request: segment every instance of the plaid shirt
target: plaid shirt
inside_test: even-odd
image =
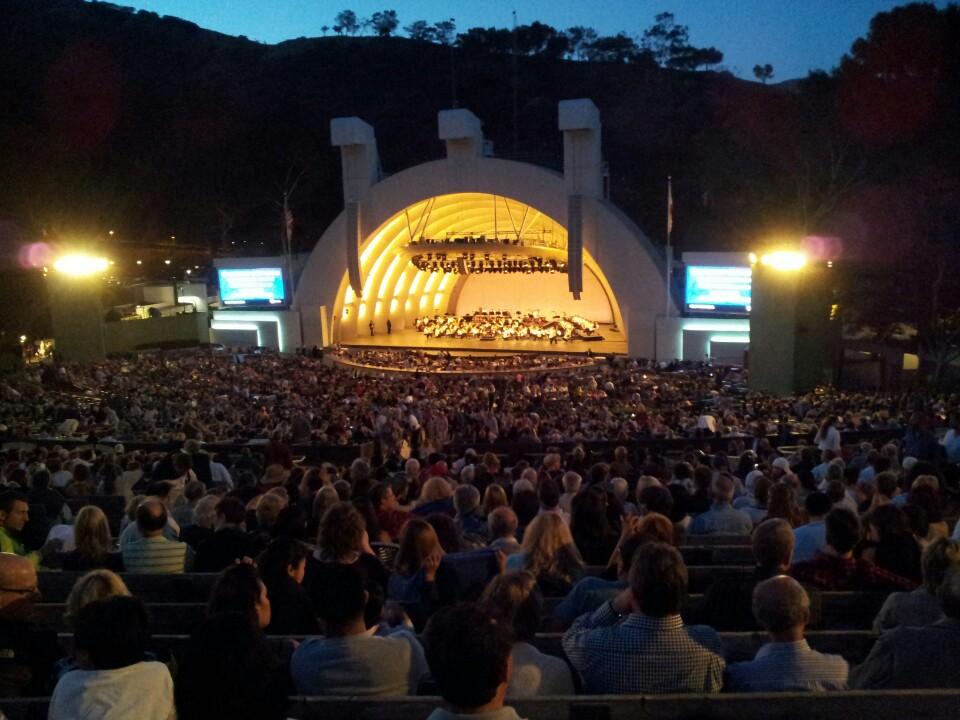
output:
[[[568,658],[582,678],[585,692],[597,694],[704,692],[720,692],[725,663],[721,655],[719,638],[712,629],[704,626],[685,627],[679,614],[656,618],[636,613],[620,618],[609,602],[592,612],[580,616],[563,636],[563,647]]]
[[[847,689],[849,666],[841,656],[820,653],[811,649],[805,639],[795,642],[772,642],[765,645],[758,651],[754,660],[733,664],[727,668],[725,687],[729,692],[825,691]]]
[[[843,558],[818,552],[812,560],[795,564],[790,568],[790,575],[800,582],[828,591],[887,590],[912,590],[917,586],[913,581],[890,572],[866,560],[851,557]]]

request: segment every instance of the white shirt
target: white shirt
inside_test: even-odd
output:
[[[841,436],[836,427],[831,426],[827,429],[826,433],[819,437],[817,448],[821,451],[829,449],[839,452],[841,449]]]
[[[573,695],[575,691],[570,668],[564,660],[543,653],[529,643],[519,642],[514,644],[512,649],[513,663],[513,672],[507,690],[507,697],[512,699],[551,695]]]
[[[229,489],[233,489],[234,485],[229,472],[223,464],[214,461],[210,461],[210,466],[211,482],[215,485],[222,484]]]
[[[172,679],[166,666],[161,662],[148,661],[113,670],[76,670],[66,673],[57,684],[50,702],[48,720],[126,720],[133,717],[139,720],[170,720],[175,717]]]
[[[63,544],[60,551],[63,552],[68,552],[76,550],[74,526],[63,524],[58,524],[51,527],[48,533],[46,540],[48,542],[53,539],[57,539],[61,540]]]
[[[71,481],[73,476],[71,472],[64,470],[60,470],[51,475],[50,483],[51,487],[64,489]]]

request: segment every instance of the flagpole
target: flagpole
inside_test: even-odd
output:
[[[668,175],[667,221],[666,226],[666,281],[665,304],[664,317],[671,317],[671,303],[672,267],[673,256],[672,251],[673,204],[672,195],[672,177]]]

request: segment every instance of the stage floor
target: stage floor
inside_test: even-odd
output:
[[[567,354],[584,354],[589,350],[596,355],[627,354],[627,345],[622,333],[610,330],[609,326],[602,326],[600,333],[606,338],[602,341],[570,341],[551,344],[549,342],[529,339],[507,341],[503,340],[486,340],[429,338],[413,329],[405,329],[388,334],[380,332],[373,336],[362,336],[340,343],[345,347],[385,349],[413,348],[423,350],[444,350],[454,353],[487,353],[508,354],[524,352]]]

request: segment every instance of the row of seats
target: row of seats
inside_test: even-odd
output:
[[[772,716],[782,720],[811,720],[815,718],[869,718],[873,720],[901,720],[905,718],[921,718],[925,720],[956,720],[960,699],[960,690],[890,690],[886,691],[848,691],[818,694],[802,693],[700,695],[548,696],[509,703],[521,717],[531,720],[729,720],[766,720]],[[443,703],[439,697],[415,696],[384,699],[352,697],[293,697],[287,716],[297,720],[422,720]],[[48,699],[0,699],[0,708],[10,720],[44,720],[47,716]]]
[[[826,630],[869,630],[873,620],[886,598],[886,594],[875,592],[825,592],[811,594],[811,627]],[[151,615],[153,631],[157,633],[185,633],[204,617],[206,609],[205,597],[191,602],[165,602],[144,598]],[[63,631],[68,627],[64,618],[65,608],[64,603],[40,603],[35,606],[38,620]],[[684,618],[690,624],[701,622],[704,595],[691,595],[683,612]],[[562,598],[546,598],[544,604],[544,613],[548,618]]]

